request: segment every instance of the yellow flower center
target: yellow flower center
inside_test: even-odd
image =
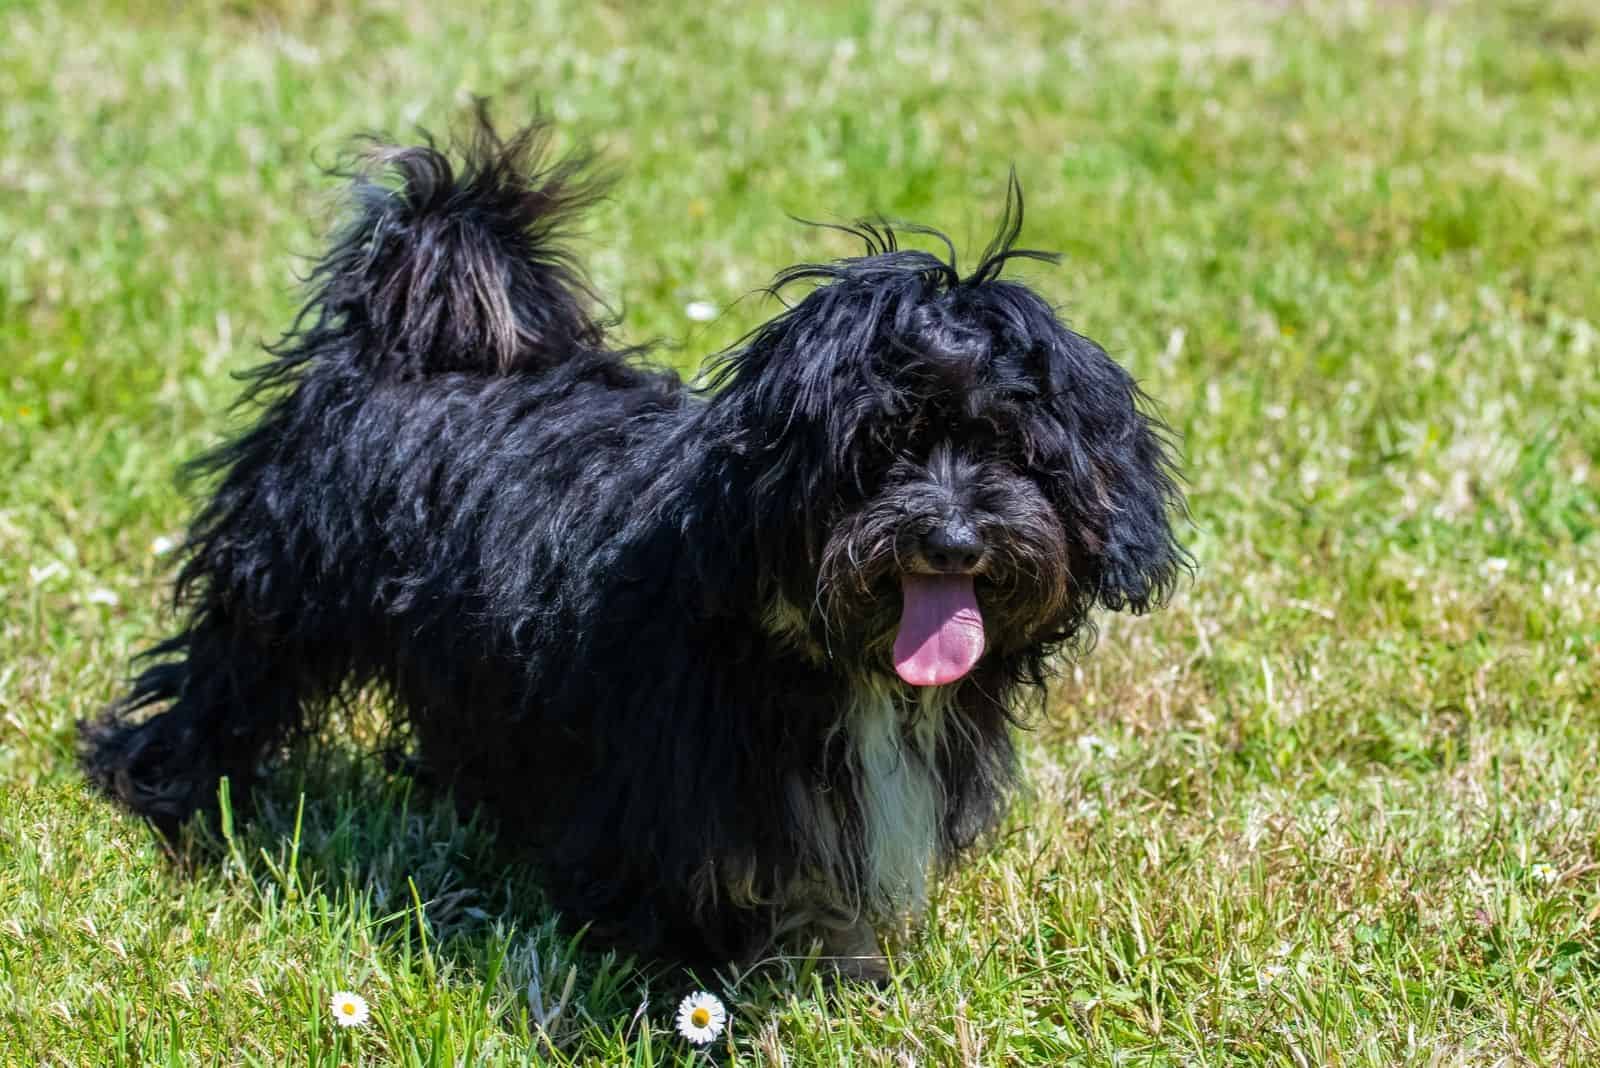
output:
[[[356,1007],[353,1002],[346,1002],[341,1005],[341,1012],[346,1015],[353,1015],[357,1012]]]
[[[702,1006],[698,1006],[691,1011],[690,1020],[693,1025],[698,1028],[703,1028],[707,1026],[711,1019],[711,1014],[708,1008]]]

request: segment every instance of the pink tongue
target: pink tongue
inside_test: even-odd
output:
[[[957,680],[970,671],[984,651],[984,628],[970,575],[907,575],[902,576],[903,612],[893,651],[895,670],[905,682],[918,686],[943,685]]]

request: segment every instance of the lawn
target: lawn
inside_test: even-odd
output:
[[[593,143],[622,178],[581,246],[632,339],[666,338],[665,356],[688,369],[773,311],[755,291],[788,262],[847,253],[843,240],[786,219],[881,213],[942,226],[971,254],[993,228],[1013,163],[1028,195],[1027,243],[1062,251],[1063,265],[1018,268],[1142,380],[1183,442],[1197,571],[1159,615],[1105,619],[1097,650],[1063,670],[1024,752],[1031,785],[992,844],[939,889],[925,926],[896,935],[891,988],[831,990],[806,960],[702,980],[731,1006],[733,1026],[708,1059],[743,1064],[1589,1065],[1600,1057],[1600,404],[1600,10],[1588,3],[960,2],[933,14],[899,2],[692,5],[335,3],[319,0],[69,3],[0,4],[0,1053],[5,1064],[696,1064],[708,1060],[672,1033],[671,1013],[689,978],[598,953],[556,928],[529,873],[496,851],[493,833],[338,742],[290,762],[253,821],[195,836],[187,870],[168,862],[147,830],[88,793],[72,767],[73,724],[115,694],[131,655],[170,625],[166,593],[190,500],[174,481],[178,464],[237,425],[237,381],[297,307],[296,276],[330,224],[337,187],[321,173],[361,130],[447,129],[483,93],[511,120],[544,103],[571,143]],[[366,1027],[336,1030],[327,1001],[340,988],[372,1003]]]

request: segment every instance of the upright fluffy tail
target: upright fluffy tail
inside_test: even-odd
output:
[[[506,138],[498,135],[481,103],[471,129],[446,152],[431,140],[409,147],[374,142],[352,174],[351,217],[311,276],[315,294],[289,336],[273,351],[288,365],[325,357],[354,362],[362,371],[385,378],[404,379],[446,372],[508,374],[541,369],[603,345],[605,324],[592,313],[597,302],[581,270],[563,244],[576,213],[598,199],[604,188],[590,173],[587,155],[551,160],[549,123],[541,118]],[[270,380],[289,369],[282,364],[262,370]]]

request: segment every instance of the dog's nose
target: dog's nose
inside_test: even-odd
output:
[[[976,569],[984,553],[985,545],[977,530],[967,521],[956,519],[941,525],[923,537],[921,547],[922,556],[928,566],[940,573],[965,573]]]

